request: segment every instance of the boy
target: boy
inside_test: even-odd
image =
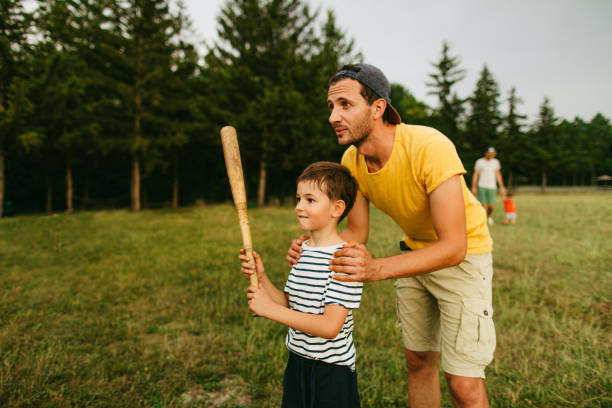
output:
[[[509,191],[504,199],[505,217],[504,224],[508,224],[510,222],[515,225],[517,216],[516,211],[516,206],[513,198],[513,194]]]
[[[318,162],[308,166],[297,180],[297,203],[295,211],[301,230],[309,231],[310,239],[302,244],[303,252],[299,261],[291,270],[283,292],[279,290],[268,279],[260,256],[254,252],[255,267],[250,266],[243,250],[241,250],[242,273],[247,276],[256,272],[260,283],[258,287],[248,287],[248,302],[250,310],[258,315],[288,326],[289,330],[285,341],[290,353],[284,376],[282,407],[316,407],[351,408],[360,406],[355,365],[355,349],[352,337],[353,322],[352,310],[359,307],[363,284],[359,282],[346,283],[334,280],[328,264],[335,252],[342,247],[343,241],[337,233],[337,224],[348,214],[354,203],[359,186],[347,168],[339,164],[330,162]]]

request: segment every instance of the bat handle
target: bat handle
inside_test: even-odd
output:
[[[250,248],[245,248],[245,250],[246,254],[249,259],[249,263],[253,266],[255,266],[255,263],[253,255],[253,249],[249,247]],[[255,270],[255,273],[251,274],[249,278],[250,279],[250,283],[252,286],[259,287],[259,284],[257,276],[257,272]]]

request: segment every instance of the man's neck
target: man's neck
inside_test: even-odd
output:
[[[367,138],[358,148],[359,153],[363,155],[370,173],[376,172],[383,168],[390,158],[393,148],[396,129],[396,125],[385,123],[381,123],[375,125]]]

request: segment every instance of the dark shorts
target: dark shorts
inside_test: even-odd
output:
[[[291,352],[284,375],[284,385],[282,403],[282,408],[359,408],[360,404],[357,385],[357,374],[348,367],[305,358]]]

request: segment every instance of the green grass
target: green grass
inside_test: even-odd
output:
[[[135,214],[124,211],[83,212],[71,215],[33,216],[0,220],[0,407],[182,407],[186,406],[225,407],[278,407],[287,352],[284,343],[285,328],[264,319],[251,317],[246,306],[245,291],[248,281],[240,275],[237,252],[242,243],[235,213],[229,204],[173,211],[159,210]],[[612,194],[541,195],[519,194],[516,198],[519,217],[517,225],[504,227],[502,205],[497,206],[493,228],[495,273],[494,300],[498,345],[494,361],[487,370],[487,389],[493,407],[612,407],[611,362],[611,258]],[[363,407],[407,406],[406,375],[400,338],[396,327],[392,281],[366,284],[361,308],[355,313],[360,393]],[[291,208],[265,208],[250,210],[253,238],[272,280],[282,287],[287,271],[284,259],[290,240],[300,234]],[[374,210],[370,248],[376,256],[396,254],[400,232],[386,216]],[[443,389],[443,406],[450,406],[448,395]]]

